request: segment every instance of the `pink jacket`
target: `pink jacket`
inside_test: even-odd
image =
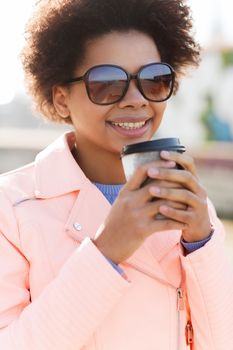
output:
[[[112,267],[91,241],[110,209],[110,205],[103,195],[85,176],[72,157],[69,148],[74,141],[72,133],[68,133],[39,154],[33,164],[1,176],[0,185],[0,350],[178,350],[187,350],[186,337],[191,338],[191,321],[193,329],[193,350],[233,350],[233,274],[225,254],[222,225],[218,220],[212,207],[210,208],[215,234],[205,246],[185,257],[179,244],[180,232],[176,231],[158,232],[151,236],[133,256],[122,264],[129,281],[121,277]]]

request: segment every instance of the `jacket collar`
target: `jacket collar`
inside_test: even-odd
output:
[[[78,165],[72,155],[71,150],[75,143],[75,136],[73,132],[67,132],[51,144],[36,156],[35,163],[35,194],[36,198],[46,199],[66,194],[71,192],[78,191],[88,182],[90,182]]]

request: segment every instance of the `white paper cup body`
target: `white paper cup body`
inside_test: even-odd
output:
[[[128,181],[132,176],[137,168],[142,165],[155,161],[160,159],[160,152],[152,151],[151,152],[131,153],[133,154],[124,155],[122,158],[122,162],[126,179]]]

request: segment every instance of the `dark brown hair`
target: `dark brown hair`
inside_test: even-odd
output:
[[[189,8],[184,0],[52,0],[39,0],[37,4],[33,15],[26,27],[25,37],[26,43],[21,56],[24,69],[27,87],[34,100],[37,109],[50,120],[60,122],[64,121],[56,112],[53,106],[52,95],[52,87],[73,76],[74,71],[84,58],[87,41],[113,31],[127,31],[131,29],[137,30],[145,33],[152,37],[158,47],[162,61],[169,63],[175,70],[178,77],[184,73],[186,66],[198,64],[200,51],[198,45],[193,38],[192,27],[192,21]],[[179,84],[176,80],[176,90]]]

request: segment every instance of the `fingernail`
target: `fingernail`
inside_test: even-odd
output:
[[[176,162],[172,161],[169,161],[168,164],[169,167],[176,167]]]
[[[161,213],[166,213],[170,210],[169,209],[168,207],[163,205],[163,206],[160,207],[159,210]]]
[[[152,195],[160,194],[161,193],[161,189],[158,187],[152,187],[151,186],[150,191]]]
[[[167,151],[162,151],[161,154],[164,158],[169,158],[170,157],[170,153]]]
[[[151,177],[157,176],[159,174],[159,170],[155,168],[150,168],[148,171],[148,175]]]

